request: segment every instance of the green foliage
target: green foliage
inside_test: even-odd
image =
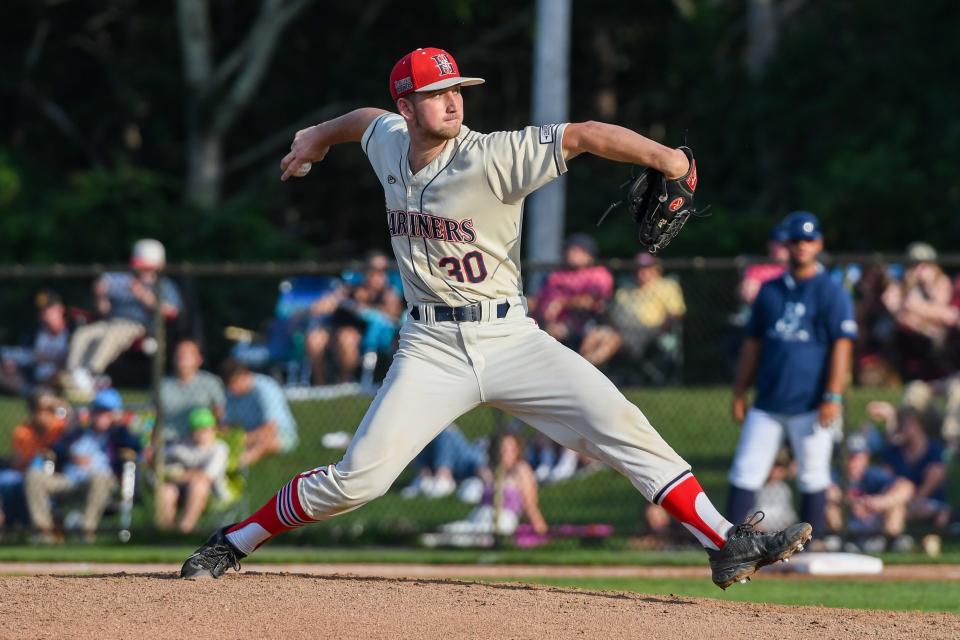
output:
[[[4,207],[8,206],[16,199],[20,192],[22,187],[22,182],[19,172],[16,167],[11,164],[7,156],[0,153],[0,206]]]
[[[306,115],[327,104],[337,112],[364,104],[391,109],[385,79],[397,57],[416,46],[443,46],[455,53],[465,73],[487,77],[488,85],[466,90],[466,123],[481,132],[528,125],[534,3],[432,0],[416,13],[360,4],[315,3],[288,28],[258,95],[223,143],[226,162],[259,147],[264,152],[227,172],[224,205],[205,215],[183,207],[187,99],[175,16],[165,4],[110,2],[40,3],[14,0],[0,29],[3,113],[0,122],[0,246],[6,261],[118,260],[137,235],[152,234],[170,244],[172,259],[317,257],[344,258],[388,243],[380,219],[382,192],[359,149],[336,149],[308,179],[279,185],[276,168],[288,137]],[[670,255],[759,253],[769,225],[790,210],[807,207],[824,218],[829,246],[835,250],[899,250],[909,238],[943,243],[960,232],[960,183],[954,177],[960,153],[960,85],[951,81],[960,46],[952,31],[960,18],[960,3],[934,0],[918,4],[863,0],[804,3],[784,20],[775,53],[762,77],[750,78],[743,63],[747,44],[745,3],[698,1],[683,15],[672,2],[646,3],[643,17],[624,14],[620,0],[596,0],[572,5],[571,119],[609,119],[674,146],[686,139],[697,152],[702,176],[699,201],[713,205],[714,218],[692,223],[670,249]],[[568,230],[594,231],[594,222],[629,170],[579,158],[570,169]],[[217,61],[243,40],[257,11],[252,7],[212,3]],[[626,256],[637,249],[629,221],[621,216],[597,231],[604,255]]]
[[[37,263],[121,263],[126,262],[133,240],[143,237],[154,237],[165,243],[170,261],[237,260],[274,260],[304,255],[301,242],[285,233],[263,215],[262,197],[237,196],[214,210],[198,210],[185,205],[179,199],[179,181],[153,171],[121,163],[113,170],[102,167],[72,173],[62,188],[48,183],[49,191],[29,199],[24,192],[6,202],[10,212],[0,220],[0,251],[12,262]],[[0,163],[0,196],[4,193],[4,176],[8,173],[16,177],[20,173]]]

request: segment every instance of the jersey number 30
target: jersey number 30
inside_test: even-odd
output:
[[[484,263],[482,253],[478,251],[473,251],[465,254],[461,259],[451,256],[441,258],[438,262],[438,266],[447,269],[447,275],[452,278],[460,282],[468,281],[472,283],[478,283],[482,281],[487,277],[488,273]]]

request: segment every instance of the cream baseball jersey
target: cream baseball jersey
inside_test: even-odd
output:
[[[390,112],[371,122],[360,143],[383,187],[386,204],[386,221],[404,285],[404,294],[408,303],[439,303],[456,307],[484,300],[522,295],[520,252],[523,202],[526,196],[567,171],[561,144],[565,124],[527,127],[518,131],[481,134],[462,126],[458,136],[448,141],[440,155],[414,175],[409,166],[409,137],[403,117]]]

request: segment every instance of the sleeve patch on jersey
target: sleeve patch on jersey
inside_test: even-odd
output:
[[[841,324],[841,329],[843,333],[850,335],[856,335],[858,331],[858,327],[856,321],[851,319],[846,319]]]
[[[548,144],[554,142],[554,137],[555,125],[551,124],[549,125],[541,125],[539,128],[539,142],[542,144]]]

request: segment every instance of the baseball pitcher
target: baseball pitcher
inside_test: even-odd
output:
[[[218,576],[277,534],[352,510],[384,494],[409,462],[447,425],[479,404],[494,406],[527,422],[564,446],[600,459],[627,477],[644,497],[662,506],[688,528],[709,553],[714,582],[724,589],[735,581],[744,581],[760,567],[790,556],[810,538],[810,525],[798,524],[775,534],[761,534],[748,523],[734,527],[714,508],[684,460],[658,434],[643,415],[592,365],[539,329],[527,315],[519,264],[523,201],[529,194],[567,171],[568,163],[582,153],[649,168],[649,190],[636,200],[652,201],[666,229],[677,214],[689,215],[697,179],[692,153],[686,149],[670,149],[623,127],[595,122],[559,123],[485,135],[465,127],[462,87],[483,84],[482,78],[462,77],[452,55],[440,49],[426,48],[407,53],[393,68],[388,86],[397,112],[365,107],[297,133],[290,152],[281,162],[282,179],[305,175],[307,164],[322,161],[333,144],[359,143],[381,183],[385,198],[383,218],[402,276],[410,318],[401,329],[400,344],[389,371],[342,460],[294,476],[264,507],[242,522],[220,529],[183,564],[181,576]],[[659,248],[670,238],[641,227],[641,235]]]

